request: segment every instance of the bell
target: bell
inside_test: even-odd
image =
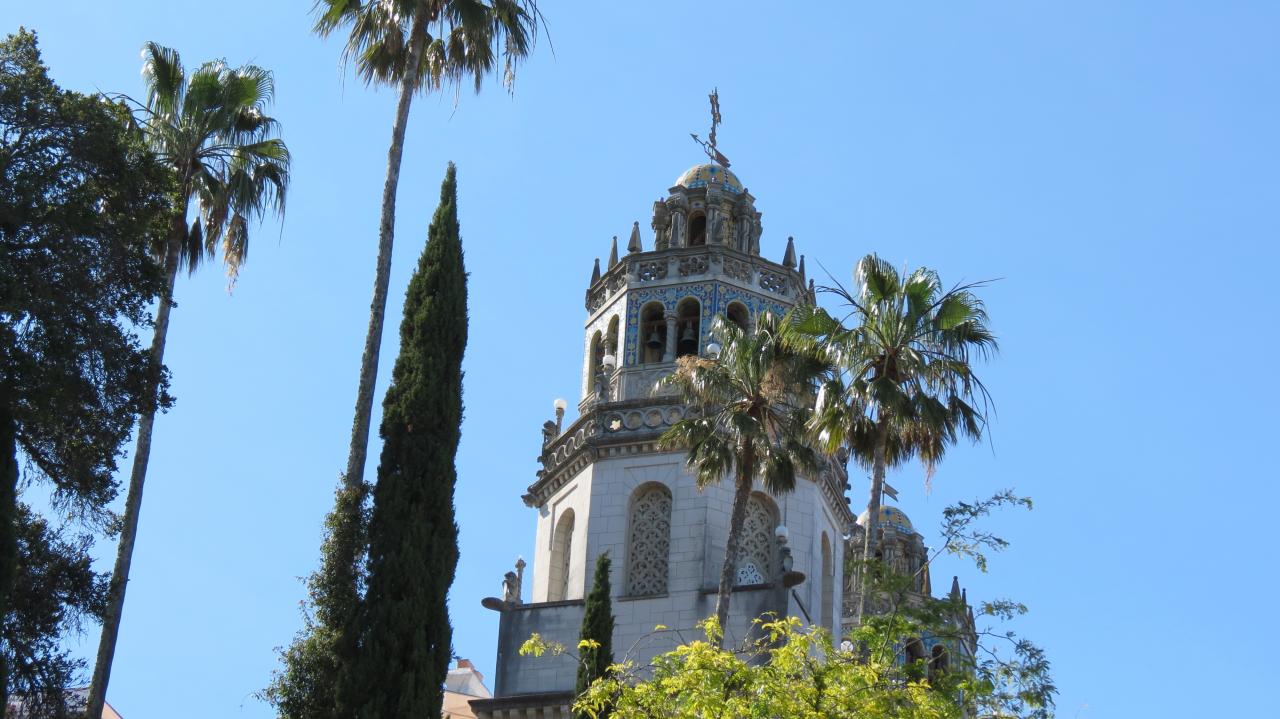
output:
[[[663,343],[656,330],[651,332],[646,341],[646,345],[651,348],[662,348]]]
[[[693,324],[688,324],[685,328],[681,336],[681,342],[693,342],[696,338],[692,325]]]

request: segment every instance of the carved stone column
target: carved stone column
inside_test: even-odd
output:
[[[669,362],[674,361],[676,354],[677,328],[677,315],[673,312],[667,312],[665,315],[666,327],[666,347],[663,362]]]

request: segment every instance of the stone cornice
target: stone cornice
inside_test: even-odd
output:
[[[657,440],[667,428],[690,415],[694,410],[674,397],[653,397],[595,404],[590,407],[568,428],[546,446],[539,460],[543,465],[522,499],[528,507],[542,506],[562,487],[589,465],[597,460],[640,454],[673,453],[658,447]],[[844,496],[845,472],[838,462],[830,459],[814,481],[828,506],[845,526],[854,525],[854,516]]]
[[[632,253],[623,258],[585,292],[585,307],[592,318],[625,289],[656,287],[715,279],[739,286],[789,304],[811,300],[804,279],[798,271],[764,258],[724,245],[707,245]]]

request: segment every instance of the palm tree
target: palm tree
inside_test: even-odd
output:
[[[795,352],[783,339],[783,322],[768,313],[761,316],[754,331],[746,331],[718,316],[713,322],[711,335],[722,344],[718,358],[681,357],[674,372],[662,382],[677,389],[682,398],[699,412],[675,424],[658,441],[662,448],[685,448],[688,453],[686,462],[699,488],[719,484],[727,475],[734,475],[734,492],[725,557],[719,581],[716,609],[721,645],[726,626],[735,565],[750,492],[756,478],[773,494],[794,490],[797,473],[817,471],[819,456],[807,439],[806,422],[810,416],[813,382],[825,366],[813,356]]]
[[[367,83],[397,86],[399,94],[393,126],[382,199],[377,263],[369,323],[363,354],[345,481],[350,491],[362,485],[389,282],[394,233],[396,195],[411,100],[418,91],[459,90],[464,79],[472,79],[477,93],[484,77],[502,61],[502,81],[509,90],[513,87],[516,66],[531,52],[542,20],[535,0],[317,0],[314,31],[324,37],[344,26],[350,30],[343,54],[344,61],[355,61],[358,75]]]
[[[283,215],[291,155],[277,136],[278,122],[265,113],[274,96],[273,74],[252,64],[233,69],[221,61],[207,62],[187,78],[177,52],[152,42],[144,46],[142,74],[148,91],[145,104],[137,103],[140,126],[154,152],[173,169],[178,190],[166,242],[151,249],[164,268],[165,286],[157,307],[151,352],[155,367],[162,366],[176,277],[182,267],[193,273],[203,259],[221,256],[233,284],[247,255],[250,222],[270,211]],[[88,699],[88,716],[100,717],[110,675],[137,529],[155,416],[155,404],[141,414],[117,557],[109,586],[102,633]],[[188,225],[192,204],[200,215]]]
[[[983,303],[972,291],[986,284],[981,281],[945,289],[936,272],[922,267],[903,277],[890,264],[874,255],[867,255],[856,264],[857,297],[841,287],[825,288],[843,299],[850,311],[847,327],[818,307],[798,309],[795,333],[788,338],[822,352],[837,370],[820,387],[811,426],[829,452],[843,445],[860,464],[872,472],[863,559],[865,564],[873,555],[886,471],[918,456],[930,477],[947,448],[961,436],[980,441],[991,398],[971,367],[971,357],[985,359],[998,349]],[[866,592],[864,582],[857,609],[860,620]]]

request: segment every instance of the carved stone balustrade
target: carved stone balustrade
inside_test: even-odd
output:
[[[658,451],[656,441],[670,426],[697,411],[671,398],[658,397],[650,399],[597,403],[586,408],[582,415],[558,437],[548,444],[539,458],[542,468],[523,498],[527,506],[537,506],[594,458],[624,453],[631,454]]]
[[[621,260],[587,290],[585,304],[589,313],[594,314],[607,305],[625,288],[660,286],[704,279],[722,279],[735,285],[792,301],[808,299],[804,279],[800,273],[758,256],[749,254],[724,245],[710,245],[632,253]]]

